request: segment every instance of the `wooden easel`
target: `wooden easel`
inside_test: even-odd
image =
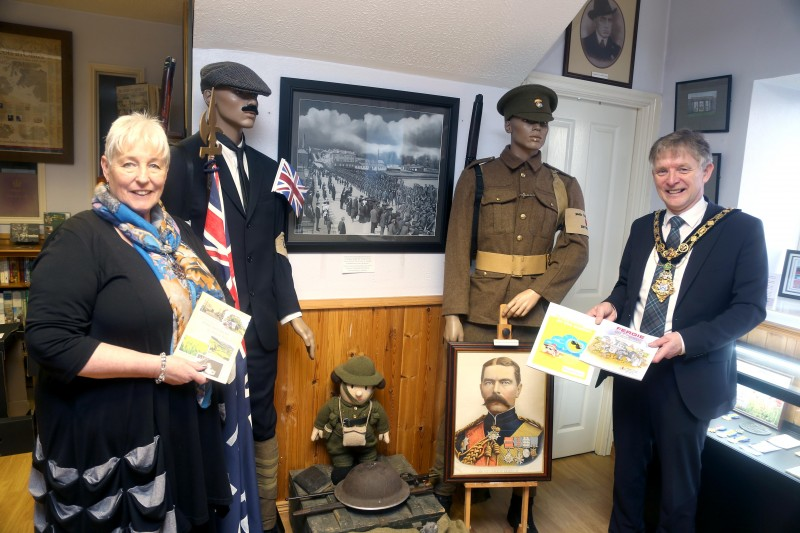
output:
[[[530,488],[539,486],[537,481],[520,481],[518,482],[468,482],[464,483],[465,490],[464,513],[464,521],[467,529],[470,529],[471,501],[471,492],[472,488],[514,488],[519,487],[523,488],[521,516],[521,521],[516,530],[519,533],[526,533],[527,529],[528,511],[528,504],[530,496]],[[500,304],[499,321],[497,327],[497,339],[504,340],[508,340],[512,339],[512,328],[504,314],[506,308],[506,304]]]
[[[530,488],[539,486],[537,481],[521,482],[470,482],[464,483],[465,490],[464,511],[464,521],[467,529],[470,530],[471,498],[471,492],[472,488],[510,488],[523,487],[521,517],[521,522],[515,531],[518,533],[526,533],[527,529],[528,511],[528,505],[530,494]]]

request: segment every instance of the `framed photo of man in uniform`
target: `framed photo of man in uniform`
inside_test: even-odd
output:
[[[564,76],[583,79],[630,88],[632,81],[640,0],[590,0],[577,15],[565,32],[565,52],[562,72]]]
[[[445,446],[445,480],[458,482],[519,481],[549,480],[551,476],[552,458],[552,425],[553,377],[525,365],[531,344],[497,347],[490,343],[473,343],[457,342],[448,345],[448,374]]]

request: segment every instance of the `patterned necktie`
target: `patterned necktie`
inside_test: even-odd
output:
[[[663,336],[665,327],[667,310],[669,305],[669,297],[665,298],[662,303],[653,291],[649,290],[641,323],[640,332],[657,337]],[[679,228],[685,223],[683,219],[678,216],[674,216],[670,221],[671,228],[666,241],[666,247],[674,249],[678,247],[680,243]],[[657,280],[664,268],[664,263],[660,260],[654,273],[653,282]]]
[[[235,144],[228,138],[225,135],[218,132],[216,137],[219,142],[235,152],[237,160],[237,168],[242,197],[242,203],[246,212],[249,198],[249,179],[245,170],[244,163],[244,151],[245,145],[243,137],[241,148]]]

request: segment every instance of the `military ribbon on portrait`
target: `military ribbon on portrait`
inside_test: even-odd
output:
[[[285,159],[281,159],[277,173],[273,184],[272,191],[282,194],[286,198],[298,219],[300,218],[302,210],[305,200],[303,196],[308,189],[302,183],[297,173]]]

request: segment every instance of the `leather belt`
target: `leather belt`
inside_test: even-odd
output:
[[[520,277],[526,275],[538,275],[545,272],[549,261],[549,254],[525,256],[521,255],[513,255],[501,254],[489,252],[477,251],[476,258],[476,269],[499,273],[506,274],[516,277]]]

